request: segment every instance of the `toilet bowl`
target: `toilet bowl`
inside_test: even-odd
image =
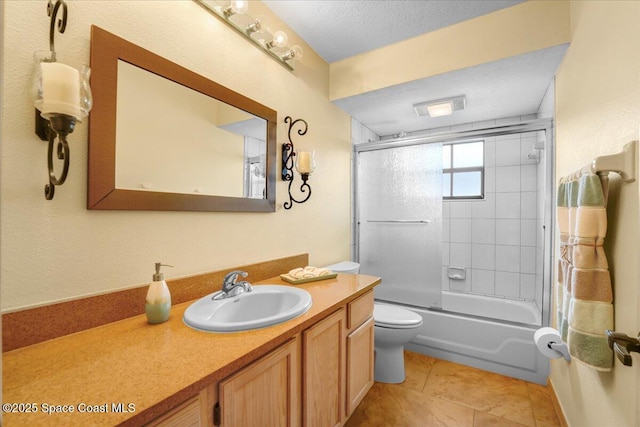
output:
[[[409,310],[385,304],[374,303],[374,322],[375,358],[374,377],[375,381],[385,383],[401,383],[405,380],[404,357],[404,345],[417,336],[418,329],[422,324],[422,317],[418,314]],[[345,261],[325,267],[335,272],[355,274],[359,273],[359,264],[351,261]]]
[[[374,324],[375,358],[374,377],[375,381],[385,383],[401,383],[405,380],[404,357],[404,345],[417,336],[418,329],[423,323],[421,316],[415,312],[389,305],[374,303]]]

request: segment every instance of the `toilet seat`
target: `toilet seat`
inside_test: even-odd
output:
[[[374,304],[374,315],[373,313],[375,327],[376,326],[393,329],[409,329],[419,327],[422,323],[422,317],[418,314],[409,310],[380,304]]]

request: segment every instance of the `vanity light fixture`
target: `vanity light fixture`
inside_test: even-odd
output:
[[[246,26],[244,31],[247,35],[251,36],[252,33],[258,32],[262,30],[262,25],[260,21],[261,20],[256,19],[254,22]]]
[[[311,195],[311,188],[308,183],[309,176],[315,169],[315,151],[309,152],[300,152],[296,153],[291,136],[291,132],[296,124],[300,123],[302,127],[297,131],[298,135],[305,135],[308,129],[308,125],[306,121],[302,119],[293,120],[289,115],[283,120],[289,124],[288,136],[289,142],[282,145],[282,179],[289,182],[288,189],[289,201],[284,203],[284,208],[288,210],[293,206],[293,202],[302,204],[307,201]],[[300,193],[307,193],[304,198],[300,200],[294,198],[291,192],[291,188],[294,178],[293,168],[294,164],[303,181],[300,187]]]
[[[435,100],[414,104],[413,107],[419,117],[423,116],[438,117],[449,115],[458,110],[463,110],[466,106],[466,100],[465,96],[459,96],[455,97]]]
[[[279,48],[284,47],[287,45],[288,41],[288,37],[284,31],[276,31],[273,35],[271,41],[267,42],[265,45],[267,49]]]
[[[272,33],[266,24],[263,19],[257,19],[252,17],[247,13],[249,5],[249,1],[243,0],[236,0],[232,1],[224,0],[193,0],[244,37],[276,61],[290,70],[295,70],[296,62],[302,58],[302,48],[296,45],[292,47],[287,46],[289,36],[283,31],[276,31]]]
[[[303,54],[303,51],[301,47],[297,45],[294,45],[291,49],[282,56],[282,60],[286,61],[289,60],[294,59],[298,60],[302,58]]]
[[[36,109],[35,120],[35,131],[41,140],[48,141],[48,162],[49,184],[45,185],[45,198],[49,200],[53,199],[56,185],[61,185],[65,182],[69,168],[70,154],[67,138],[68,134],[72,133],[77,122],[81,122],[83,118],[87,116],[92,106],[92,96],[89,84],[90,68],[84,64],[79,70],[63,63],[58,62],[54,44],[54,39],[57,13],[62,7],[62,16],[57,22],[58,32],[64,33],[67,22],[67,5],[64,0],[57,0],[55,4],[49,0],[47,7],[47,15],[51,17],[49,39],[50,51],[36,52],[34,56],[35,66],[32,83],[32,97]],[[54,145],[56,145],[56,154],[58,159],[63,161],[63,168],[59,177],[55,176],[53,155]],[[57,144],[54,144],[57,137]]]
[[[228,19],[231,16],[235,14],[243,14],[247,12],[249,5],[247,0],[235,0],[230,2],[230,5],[229,5],[223,9],[223,13],[224,17]]]

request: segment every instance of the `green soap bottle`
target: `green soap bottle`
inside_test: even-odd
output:
[[[171,267],[173,266],[157,263],[155,265],[156,272],[153,276],[153,281],[149,287],[146,297],[145,312],[147,317],[148,323],[153,324],[161,323],[167,321],[169,317],[171,305],[171,295],[163,275],[160,271],[161,266],[166,266]]]

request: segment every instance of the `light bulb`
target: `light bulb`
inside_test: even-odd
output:
[[[230,2],[230,5],[223,9],[222,12],[225,18],[229,19],[232,15],[237,14],[243,14],[247,12],[248,8],[248,1],[244,0],[235,0]]]
[[[231,2],[231,10],[236,14],[243,14],[247,12],[249,6],[248,1],[244,0],[235,0]]]
[[[282,47],[286,45],[288,41],[288,37],[285,32],[281,31],[276,31],[273,36],[272,40],[268,45],[269,48],[278,47]]]

